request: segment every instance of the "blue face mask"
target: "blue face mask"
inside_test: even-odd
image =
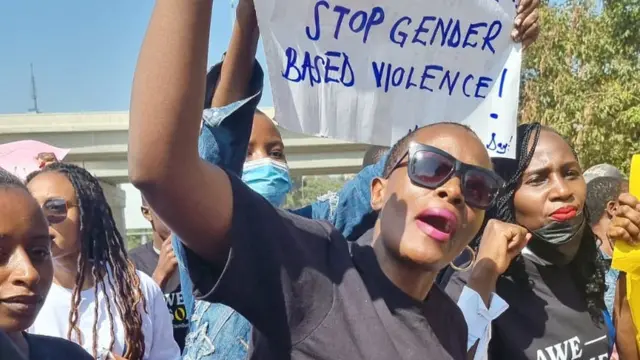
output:
[[[291,180],[289,174],[289,170],[287,165],[269,158],[265,158],[244,163],[242,179],[249,187],[267,199],[274,206],[279,207],[283,205],[285,201],[287,193],[291,190]]]

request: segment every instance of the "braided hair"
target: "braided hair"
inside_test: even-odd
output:
[[[495,170],[505,181],[504,189],[493,207],[487,211],[487,218],[492,218],[509,223],[516,223],[515,214],[514,196],[521,183],[523,175],[532,160],[534,152],[537,146],[541,131],[550,131],[558,134],[555,130],[537,123],[518,125],[516,160],[506,159],[494,159]],[[587,305],[587,309],[594,323],[599,325],[603,324],[603,316],[602,312],[605,308],[604,300],[606,264],[599,252],[594,234],[589,225],[585,227],[579,250],[569,266],[575,285],[582,293]],[[525,269],[524,258],[520,254],[511,264],[503,276],[512,278],[514,282],[531,291],[532,285]],[[480,236],[474,240],[472,247],[478,249]],[[584,211],[588,219],[588,210],[585,205]],[[496,285],[500,286],[500,279]]]
[[[146,303],[140,287],[140,280],[132,263],[128,258],[123,238],[116,227],[112,212],[99,181],[83,168],[71,164],[61,163],[53,163],[27,176],[27,184],[40,174],[52,172],[62,174],[68,178],[75,190],[80,217],[80,237],[81,247],[75,284],[72,295],[71,311],[69,315],[69,327],[67,338],[71,340],[73,332],[82,343],[81,332],[78,326],[79,315],[78,308],[81,300],[80,293],[87,276],[92,276],[94,281],[95,304],[93,330],[93,357],[97,357],[98,334],[97,330],[98,314],[98,293],[99,287],[105,296],[110,325],[111,340],[109,350],[113,349],[116,337],[114,328],[112,304],[107,289],[107,284],[115,296],[114,302],[123,324],[125,332],[125,352],[124,357],[130,360],[141,360],[145,352],[144,335],[142,331],[142,318],[139,308],[140,304],[146,312]]]

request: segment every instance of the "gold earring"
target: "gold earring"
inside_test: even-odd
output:
[[[469,246],[467,245],[465,249],[462,251],[466,250],[471,253],[470,254],[471,260],[466,264],[469,264],[465,267],[459,267],[453,262],[450,263],[450,265],[454,270],[463,272],[468,270],[472,268],[475,262],[476,258],[476,254],[474,250]],[[459,254],[462,255],[462,254],[463,253]]]

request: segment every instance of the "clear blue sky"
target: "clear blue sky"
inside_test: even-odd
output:
[[[120,111],[128,109],[132,79],[139,48],[154,4],[154,0],[111,0],[107,1],[79,0],[0,0],[0,113],[24,113],[32,106],[30,75],[30,62],[34,64],[37,86],[39,107],[42,112]],[[214,6],[209,54],[209,64],[217,62],[226,48],[230,37],[232,15],[229,0],[216,0]],[[262,105],[271,105],[271,90],[266,82]],[[264,55],[261,47],[258,53],[258,60],[264,65]]]

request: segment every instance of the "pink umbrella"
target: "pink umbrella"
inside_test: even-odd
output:
[[[23,180],[25,180],[28,174],[41,168],[47,163],[54,161],[62,161],[67,154],[69,153],[70,149],[65,149],[59,148],[34,140],[23,140],[0,145],[0,167],[1,167],[17,176]]]

